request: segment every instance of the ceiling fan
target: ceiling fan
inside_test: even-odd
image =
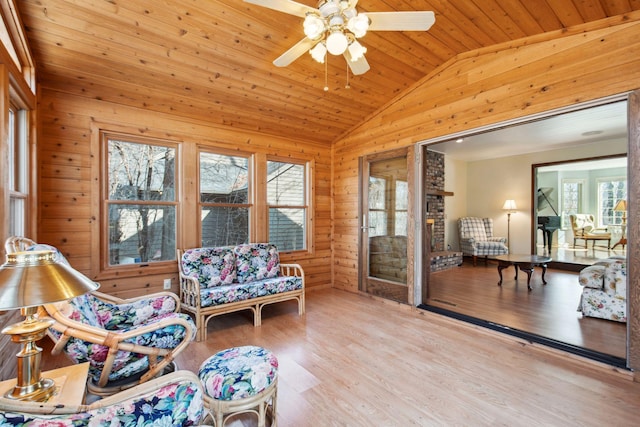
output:
[[[291,0],[243,0],[246,2],[304,18],[303,29],[306,37],[273,61],[274,65],[281,67],[287,66],[308,51],[317,62],[324,63],[327,53],[334,55],[343,55],[354,75],[366,74],[370,67],[364,55],[367,50],[358,40],[365,35],[367,31],[426,31],[435,23],[435,17],[433,11],[376,12],[358,13],[355,8],[359,0],[320,0],[317,9]]]

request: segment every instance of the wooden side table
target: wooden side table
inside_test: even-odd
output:
[[[40,376],[54,380],[56,389],[53,395],[46,402],[50,404],[79,405],[84,403],[89,365],[88,361],[87,363],[77,364],[44,372]],[[5,399],[4,395],[16,385],[16,379],[7,380],[0,383],[0,400]]]
[[[527,286],[529,291],[533,290],[530,285],[531,277],[535,266],[542,266],[542,276],[541,276],[543,284],[546,285],[545,275],[547,268],[547,264],[552,261],[552,258],[545,256],[513,254],[497,256],[495,260],[498,260],[498,271],[500,279],[497,286],[501,286],[503,281],[502,270],[512,265],[514,266],[515,272],[515,281],[518,277],[518,268],[527,274]]]

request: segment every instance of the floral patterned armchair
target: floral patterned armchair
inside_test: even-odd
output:
[[[205,415],[202,386],[197,376],[190,371],[177,371],[172,373],[86,405],[64,405],[48,403],[20,401],[0,397],[0,426],[72,426],[76,427],[85,426],[105,427],[114,425],[151,426],[190,426],[199,425]]]
[[[594,264],[583,269],[579,274],[579,282],[584,288],[582,292],[578,309],[584,316],[588,316],[621,322],[626,322],[627,318],[627,262],[625,257],[615,256],[599,261]]]
[[[163,373],[173,361],[176,355],[185,349],[195,336],[195,326],[189,315],[178,313],[180,305],[176,295],[169,292],[161,292],[141,297],[124,300],[97,292],[91,292],[68,301],[45,305],[44,309],[56,323],[47,331],[55,344],[52,354],[63,352],[76,363],[90,362],[88,386],[89,391],[97,395],[109,395],[147,381]]]

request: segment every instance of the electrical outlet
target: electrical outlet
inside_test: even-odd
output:
[[[172,279],[170,278],[166,278],[168,279],[164,279],[164,284],[163,282],[164,288],[164,290],[168,290],[171,289]]]

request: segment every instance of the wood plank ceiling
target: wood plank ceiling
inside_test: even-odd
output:
[[[37,79],[41,86],[107,101],[264,133],[329,144],[408,88],[458,54],[493,45],[626,13],[640,9],[639,0],[359,0],[358,12],[429,10],[435,11],[436,23],[428,32],[369,32],[361,41],[368,49],[366,56],[371,68],[365,75],[350,77],[350,89],[346,89],[346,63],[342,57],[329,57],[328,80],[329,91],[325,92],[325,67],[306,54],[284,69],[276,67],[271,62],[303,37],[301,18],[235,0],[17,0],[37,66]],[[298,0],[315,8],[316,0]]]

